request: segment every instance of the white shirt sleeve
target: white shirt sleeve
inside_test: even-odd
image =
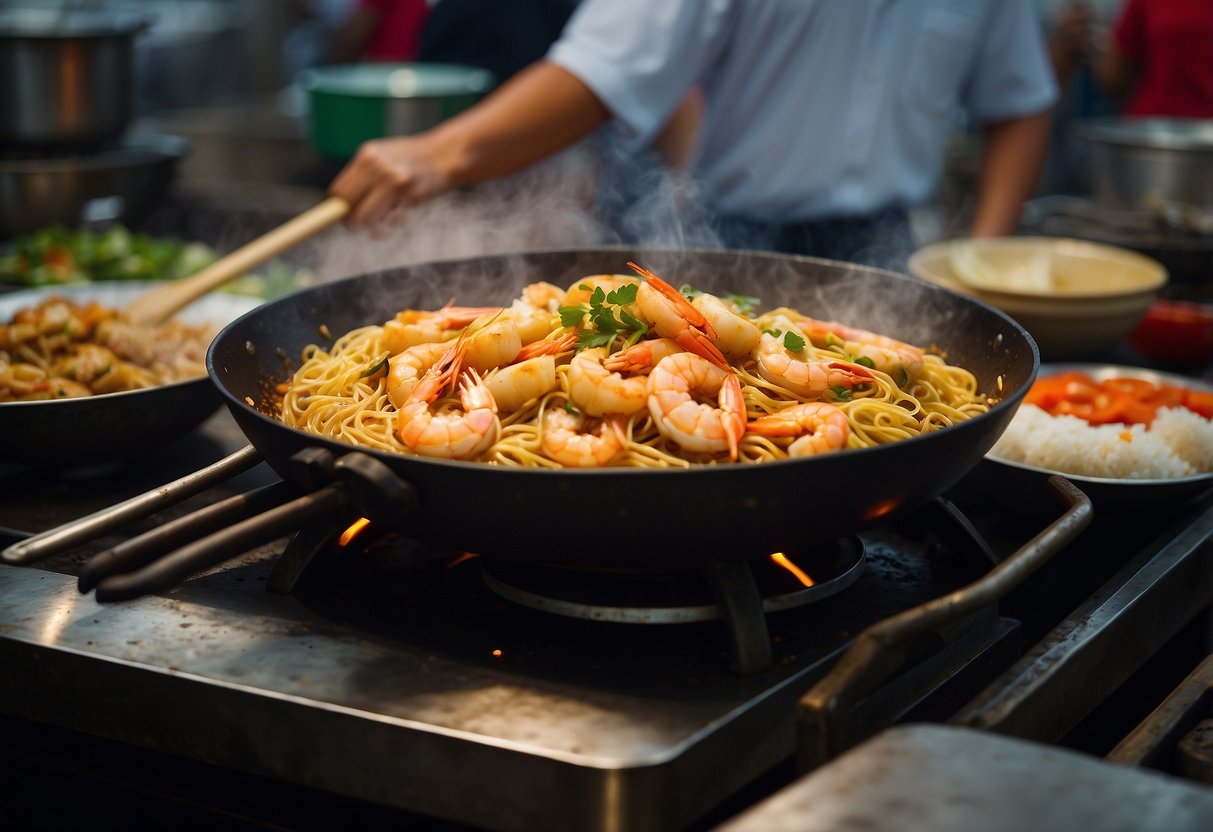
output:
[[[575,75],[597,95],[611,112],[626,144],[645,147],[661,129],[682,100],[711,65],[726,41],[730,18],[737,4],[734,0],[584,0],[546,58]]]
[[[1054,105],[1058,98],[1057,82],[1046,49],[1046,38],[1032,4],[1026,0],[1008,1],[994,3],[982,34],[975,70],[962,94],[962,103],[969,116],[975,124],[1024,116],[1039,112]]]

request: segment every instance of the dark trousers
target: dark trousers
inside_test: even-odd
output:
[[[916,248],[908,213],[903,209],[887,209],[870,216],[783,224],[762,222],[737,218],[722,218],[717,225],[722,244],[729,248],[774,251],[856,263],[905,272],[907,258]]]

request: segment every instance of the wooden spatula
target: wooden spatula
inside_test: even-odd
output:
[[[341,197],[330,197],[271,231],[226,255],[208,267],[188,277],[159,285],[134,299],[126,308],[127,318],[136,324],[147,325],[162,322],[198,298],[290,249],[345,217],[351,206]]]

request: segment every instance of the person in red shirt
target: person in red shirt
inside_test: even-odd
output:
[[[1129,93],[1123,114],[1133,116],[1213,117],[1213,0],[1126,0],[1111,30],[1110,43],[1093,65],[1095,79],[1105,94],[1117,97]]]
[[[430,11],[429,0],[357,0],[347,19],[334,35],[327,63],[349,63],[362,61],[381,62],[409,62],[417,59],[422,30]]]

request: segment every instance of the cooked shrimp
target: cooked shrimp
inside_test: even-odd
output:
[[[691,305],[701,313],[715,334],[712,341],[726,357],[733,359],[739,359],[749,356],[757,345],[762,333],[760,329],[753,322],[738,314],[734,310],[726,301],[714,295],[705,293],[697,296],[691,301]]]
[[[483,373],[494,368],[507,365],[516,360],[523,346],[523,341],[517,326],[513,320],[503,317],[491,319],[482,326],[478,325],[469,329],[467,333],[467,342],[465,364]]]
[[[787,388],[802,398],[811,399],[820,397],[832,388],[839,387],[849,389],[872,380],[870,372],[864,366],[845,362],[814,359],[807,350],[792,351],[786,344],[785,333],[794,326],[785,319],[777,319],[780,324],[779,335],[763,332],[754,353],[759,374],[771,383]]]
[[[689,452],[716,453],[728,450],[730,459],[736,461],[739,442],[746,429],[746,411],[740,384],[735,373],[723,370],[698,355],[684,352],[662,358],[648,378],[648,406],[655,425],[662,434]],[[717,396],[718,407],[696,401],[695,396]]]
[[[576,354],[570,363],[568,373],[569,395],[575,405],[584,412],[592,416],[603,416],[609,414],[631,414],[644,409],[647,398],[647,378],[639,375],[626,376],[617,372],[612,372],[604,367],[605,348],[598,347],[584,350]]]
[[[870,361],[875,369],[897,377],[902,369],[910,379],[916,377],[923,367],[924,351],[920,348],[892,338],[865,330],[851,327],[835,322],[826,322],[807,318],[796,321],[798,327],[818,346],[838,345],[845,353]]]
[[[566,291],[558,286],[548,282],[540,281],[526,285],[519,300],[536,309],[541,309],[555,313],[564,300]]]
[[[847,417],[841,409],[829,403],[810,402],[793,405],[757,419],[747,424],[747,430],[764,436],[797,436],[787,449],[790,456],[801,457],[817,455],[845,448],[851,432]]]
[[[521,409],[529,402],[555,389],[557,382],[554,357],[550,355],[541,355],[502,368],[485,379],[485,383],[497,404],[501,412],[511,413]]]
[[[712,340],[717,335],[704,315],[697,309],[675,288],[654,274],[629,261],[629,265],[646,278],[637,291],[636,301],[640,314],[661,336],[673,339],[684,349],[702,357],[724,370],[729,370],[728,362]]]
[[[411,346],[389,358],[386,382],[386,391],[391,402],[398,409],[402,408],[424,373],[441,360],[447,352],[452,352],[456,348],[448,341]]]
[[[501,307],[458,307],[448,304],[439,310],[427,311],[408,309],[398,312],[395,318],[386,322],[384,328],[386,347],[394,355],[409,347],[421,344],[452,340],[458,335],[458,331],[482,316],[501,313]]]
[[[460,378],[459,397],[462,411],[434,413],[429,407],[459,368],[458,361],[448,362],[444,360],[429,370],[417,385],[404,406],[399,410],[397,435],[400,441],[416,453],[427,456],[452,459],[471,459],[477,457],[497,441],[500,429],[496,402],[475,369],[467,369]]]
[[[505,315],[516,324],[524,345],[544,338],[560,327],[558,308],[565,294],[564,290],[553,284],[543,282],[531,283],[524,288],[521,296],[513,301],[510,307],[505,310]]]
[[[602,467],[610,464],[624,448],[626,437],[623,418],[618,416],[592,420],[581,414],[571,413],[560,407],[550,407],[545,410],[542,426],[541,448],[543,455],[568,467]]]

